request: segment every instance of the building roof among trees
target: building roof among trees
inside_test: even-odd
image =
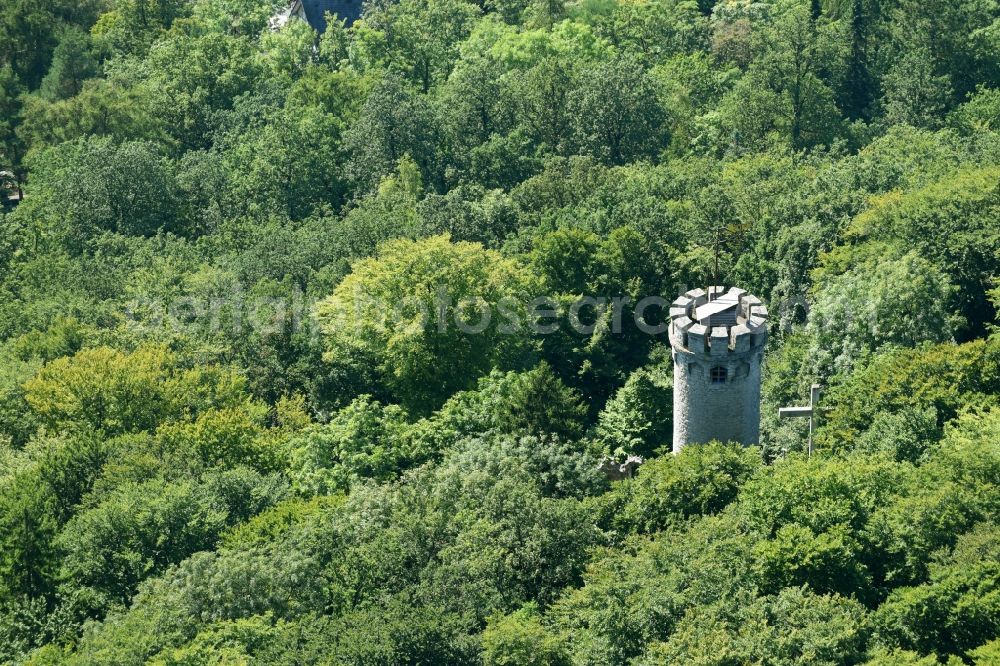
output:
[[[301,6],[301,10],[310,25],[321,34],[327,29],[326,13],[336,14],[340,19],[345,19],[349,26],[362,15],[362,0],[296,0],[296,5]],[[296,13],[298,7],[294,7],[292,13]]]

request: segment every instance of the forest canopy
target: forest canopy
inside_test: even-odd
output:
[[[0,0],[0,664],[286,664],[547,666],[689,664],[694,666],[1000,664],[1000,4],[993,0],[376,0],[352,23],[330,14],[323,35],[299,19],[273,28],[278,0]],[[718,282],[747,289],[770,306],[759,447],[709,441],[671,454],[673,365],[659,301]],[[807,402],[812,383],[825,386],[811,457],[806,422],[778,420],[778,408]],[[645,460],[634,477],[612,480],[601,470],[635,455]]]

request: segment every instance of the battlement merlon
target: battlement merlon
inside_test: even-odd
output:
[[[732,288],[726,291],[724,287],[712,286],[707,290],[697,289],[689,291],[674,301],[669,310],[671,323],[669,333],[672,346],[678,352],[719,357],[729,353],[743,354],[762,349],[766,343],[769,314],[766,306],[756,297],[739,288]]]

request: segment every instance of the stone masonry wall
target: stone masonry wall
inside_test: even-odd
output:
[[[674,360],[674,422],[673,445],[675,453],[688,443],[703,443],[713,440],[737,442],[748,446],[759,442],[761,365],[767,333],[766,323],[767,311],[758,299],[738,289],[727,291],[720,287],[712,287],[713,300],[726,294],[738,303],[739,320],[734,324],[721,327],[703,325],[692,318],[697,308],[710,302],[707,293],[702,290],[692,290],[677,300],[671,309],[670,336]],[[726,368],[726,383],[712,383],[712,368]]]

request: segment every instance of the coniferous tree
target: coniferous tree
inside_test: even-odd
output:
[[[873,82],[868,63],[868,18],[865,7],[866,0],[852,0],[850,7],[850,35],[851,43],[848,69],[844,89],[841,96],[841,106],[847,118],[854,120],[870,118]]]
[[[811,13],[811,17],[814,22],[820,20],[823,15],[823,11],[822,0],[811,0],[810,11]]]
[[[55,50],[51,67],[42,82],[40,91],[42,96],[51,101],[55,101],[75,96],[81,92],[84,81],[97,75],[98,65],[90,50],[90,42],[87,34],[76,28],[65,29]]]
[[[18,180],[17,186],[20,190],[20,180],[23,175],[21,161],[23,146],[16,132],[22,105],[20,97],[23,91],[22,85],[13,68],[8,65],[0,68],[0,170],[10,170]]]

